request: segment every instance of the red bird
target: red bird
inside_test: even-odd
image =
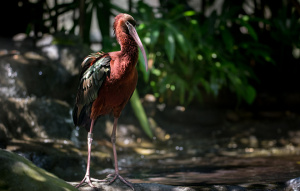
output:
[[[119,174],[117,156],[115,143],[116,139],[116,131],[118,119],[120,116],[121,112],[131,97],[136,87],[138,76],[137,71],[135,67],[138,60],[138,47],[140,48],[144,57],[146,70],[148,69],[147,58],[143,46],[135,29],[136,23],[133,17],[127,14],[120,14],[115,17],[115,20],[113,26],[116,38],[121,47],[120,51],[105,53],[93,53],[84,59],[81,65],[81,72],[79,85],[77,93],[76,102],[73,112],[73,118],[74,124],[81,127],[85,127],[88,132],[87,142],[88,144],[88,156],[86,173],[82,181],[75,187],[78,187],[86,181],[92,188],[93,186],[90,175],[90,162],[92,138],[92,133],[94,125],[99,116],[100,116],[112,113],[114,117],[114,122],[111,136],[111,140],[113,148],[115,171],[114,177],[109,184],[113,182],[118,178],[133,189],[133,186]]]

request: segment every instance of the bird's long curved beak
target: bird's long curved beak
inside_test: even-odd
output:
[[[141,51],[144,58],[144,61],[146,62],[144,62],[146,70],[147,72],[148,70],[148,62],[146,54],[142,43],[136,31],[135,27],[133,27],[128,21],[126,24],[128,28],[129,32],[129,33],[133,38],[137,44]]]

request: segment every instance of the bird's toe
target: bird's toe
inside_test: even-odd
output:
[[[122,182],[128,186],[133,190],[135,190],[132,184],[124,178],[118,174],[115,174],[113,179],[108,183],[111,184],[114,182],[115,182],[116,179],[118,179]]]

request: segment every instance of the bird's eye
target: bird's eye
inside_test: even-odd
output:
[[[136,23],[133,21],[126,21],[127,28],[129,25],[133,25],[131,26],[136,27]]]
[[[130,22],[128,21],[125,22],[125,23],[128,28],[131,26]]]

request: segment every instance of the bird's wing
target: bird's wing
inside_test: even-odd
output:
[[[75,125],[80,125],[86,121],[85,118],[89,117],[90,108],[88,108],[93,101],[97,98],[99,89],[100,89],[107,76],[110,72],[110,64],[111,58],[108,54],[102,53],[94,53],[85,58],[81,65],[81,70],[80,81],[77,93],[76,102],[73,112],[73,120]]]

